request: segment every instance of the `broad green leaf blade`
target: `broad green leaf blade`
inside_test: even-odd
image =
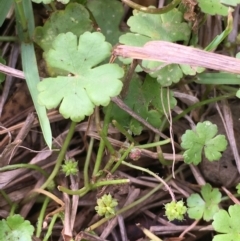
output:
[[[219,35],[216,36],[212,41],[205,49],[207,51],[214,51],[223,40],[229,35],[233,28],[233,17],[231,12],[229,12],[228,15],[227,25],[225,30]]]
[[[91,0],[93,1],[88,1],[87,6],[89,8],[102,32],[106,38],[106,41],[110,42],[113,46],[117,44],[119,40],[118,40],[121,33],[119,29],[119,26],[124,13],[124,11],[122,3],[117,1],[109,0]]]
[[[90,19],[89,13],[85,7],[80,4],[76,3],[71,3],[67,5],[66,10],[59,10],[53,13],[50,17],[45,23],[43,27],[36,27],[33,37],[34,41],[45,51],[48,51],[52,47],[52,43],[59,33],[64,33],[71,32],[78,36],[82,34],[87,31],[92,31],[93,27],[93,23]]]
[[[39,103],[46,106],[48,109],[55,108],[60,105],[59,112],[65,117],[77,122],[92,114],[94,107],[100,105],[105,106],[109,104],[111,97],[117,96],[120,92],[122,87],[122,83],[119,79],[123,77],[124,73],[123,69],[116,64],[108,64],[100,65],[98,64],[111,55],[111,45],[105,41],[104,36],[98,32],[92,33],[86,32],[78,38],[75,34],[69,33],[58,35],[53,43],[53,49],[51,49],[45,53],[46,60],[51,67],[56,67],[65,71],[69,76],[59,76],[56,78],[46,78],[37,86],[40,92],[39,97]]]
[[[38,103],[38,95],[39,93],[37,89],[37,85],[40,81],[35,54],[35,52],[33,44],[26,44],[22,43],[21,46],[22,65],[28,87],[35,107],[43,134],[45,140],[47,145],[51,150],[52,144],[52,134],[49,120],[47,115],[46,108]]]
[[[17,28],[19,36],[22,42],[21,45],[21,50],[22,64],[24,73],[29,90],[38,116],[43,135],[47,145],[51,150],[52,142],[52,135],[49,120],[47,116],[46,109],[44,106],[40,106],[38,102],[38,94],[37,85],[40,81],[35,53],[34,46],[32,43],[23,43],[24,36],[22,27],[20,24],[20,18],[18,14],[16,14],[17,24]],[[34,28],[34,20],[32,8],[32,4],[30,0],[24,0],[23,4],[25,15],[28,20],[28,32],[30,36],[33,32]]]
[[[221,84],[231,85],[240,85],[240,75],[227,73],[202,73],[197,75],[197,79],[195,82],[200,84],[223,85]]]
[[[32,236],[34,231],[34,227],[31,225],[29,221],[25,220],[19,215],[12,215],[14,216],[10,216],[5,220],[1,220],[0,223],[0,240],[14,241],[18,240],[19,241],[30,241],[32,240]]]
[[[13,0],[0,0],[0,27],[1,27],[4,21],[5,20],[8,13],[13,3]]]

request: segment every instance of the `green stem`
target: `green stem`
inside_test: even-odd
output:
[[[22,28],[24,40],[25,44],[27,41],[28,43],[30,39],[28,31],[28,26],[26,17],[24,11],[23,4],[22,0],[15,0],[15,2],[16,10],[19,16],[20,22],[20,24]]]
[[[93,172],[92,177],[95,177],[97,174],[100,168],[102,159],[105,146],[105,142],[104,142],[103,138],[101,138],[96,159]],[[110,103],[106,109],[106,111],[104,119],[103,128],[101,132],[101,137],[107,137],[108,127],[108,126],[110,122],[111,113],[113,105],[113,104],[111,101]]]
[[[3,197],[10,207],[14,206],[12,205],[14,204],[6,193],[5,191],[0,189],[0,193]]]
[[[105,172],[110,172],[110,168],[111,168],[114,162],[116,162],[117,158],[115,156],[111,155],[109,161],[108,159],[107,163],[103,169]]]
[[[58,214],[54,214],[50,223],[48,227],[48,229],[46,234],[43,240],[43,241],[47,241],[50,236],[51,236],[54,225],[55,224],[58,217]]]
[[[128,132],[129,131],[127,131],[115,120],[113,120],[112,123],[127,139],[131,142],[136,143],[134,139]]]
[[[11,216],[15,214],[15,210],[17,209],[18,205],[17,203],[13,203],[12,207],[11,205],[11,209],[9,215],[10,216]]]
[[[235,96],[237,94],[235,93],[229,93],[231,94],[227,94],[223,95],[210,99],[205,100],[192,105],[186,109],[180,114],[178,115],[174,118],[173,117],[173,122],[177,121],[178,120],[183,117],[191,111],[196,108],[198,108],[202,106],[210,103],[219,101],[220,100],[230,98]]]
[[[40,237],[42,230],[42,226],[46,209],[50,200],[50,198],[46,196],[41,209],[38,219],[37,224],[36,233],[36,237],[39,238],[40,238]]]
[[[62,186],[58,186],[58,189],[61,191],[71,195],[76,195],[83,196],[89,191],[97,188],[103,186],[113,185],[129,183],[129,179],[121,179],[117,180],[108,180],[100,181],[94,184],[92,184],[87,187],[85,187],[81,189],[77,190],[73,190],[66,188]]]
[[[66,152],[71,140],[75,130],[75,127],[77,123],[72,121],[72,122],[69,129],[68,133],[61,149],[57,159],[56,162],[56,163],[52,172],[48,178],[42,186],[39,188],[44,189],[53,181],[53,180],[58,173],[64,159]]]
[[[114,166],[111,171],[112,174],[116,171],[123,161],[128,155],[134,146],[133,142],[124,153],[119,160]]]
[[[51,2],[50,5],[51,7],[54,12],[58,10],[56,8],[54,2]]]
[[[81,197],[85,195],[86,193],[90,191],[90,187],[84,187],[78,190],[72,190],[62,186],[58,186],[58,190],[68,194],[71,195],[79,195]]]
[[[91,158],[92,151],[94,142],[94,138],[91,137],[89,147],[88,145],[88,149],[86,159],[84,166],[84,185],[86,188],[90,185],[89,180],[88,169],[89,171],[89,166]]]
[[[90,226],[87,230],[87,231],[91,231],[95,229],[103,224],[114,217],[124,212],[125,212],[130,209],[137,205],[146,200],[157,191],[163,187],[163,185],[161,182],[160,184],[146,194],[146,195],[132,203],[128,205],[117,211],[115,215],[112,215],[107,218],[104,218],[100,220],[94,224]],[[187,165],[184,165],[180,167],[175,173],[176,174],[183,170],[186,166]],[[171,175],[165,179],[165,182],[168,182],[172,177],[172,175]]]
[[[40,173],[46,177],[48,177],[48,176],[47,172],[43,170],[43,169],[36,165],[32,164],[15,164],[6,166],[0,168],[0,172],[11,170],[12,170],[20,168],[25,168],[32,169],[39,172]]]
[[[105,135],[106,134],[101,132],[100,135],[100,136],[104,142],[104,143],[108,150],[111,155],[115,155],[115,150]]]
[[[161,8],[149,8],[135,3],[130,0],[121,0],[130,7],[139,11],[152,14],[162,14],[168,12],[177,6],[181,1],[182,0],[174,0],[169,4],[168,5]]]
[[[100,181],[96,183],[91,185],[91,189],[95,189],[102,186],[114,185],[123,184],[129,183],[129,179],[121,179],[117,180],[110,180]]]
[[[135,147],[135,148],[144,149],[155,147],[167,144],[171,142],[171,141],[170,139],[166,139],[166,140],[156,142],[142,145],[136,146]]]

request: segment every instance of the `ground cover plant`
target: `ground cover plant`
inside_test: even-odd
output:
[[[239,201],[240,171],[239,143],[240,135],[239,120],[240,116],[239,87],[240,62],[239,57],[239,1],[175,0],[171,1],[143,0],[139,1],[121,0],[0,0],[0,79],[1,83],[0,118],[1,122],[0,191],[0,240],[89,240],[189,240],[240,241],[240,205]]]

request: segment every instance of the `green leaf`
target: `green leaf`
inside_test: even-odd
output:
[[[102,32],[106,38],[106,41],[110,42],[113,45],[117,44],[118,42],[119,37],[121,34],[119,27],[121,20],[124,14],[124,11],[122,3],[118,1],[108,0],[91,0],[93,1],[88,1],[87,6],[89,8]]]
[[[194,82],[201,84],[221,85],[223,84],[230,85],[239,85],[240,83],[240,75],[228,73],[202,73],[197,75],[197,80]]]
[[[167,111],[169,104],[171,110],[176,104],[176,100],[173,96],[173,93],[164,88],[162,88],[157,81],[148,75],[143,83],[137,75],[134,75],[130,83],[129,89],[126,96],[123,101],[127,105],[136,113],[156,128],[160,128],[160,126],[165,115],[164,112],[163,105]],[[119,108],[115,106],[112,111],[112,118],[114,119],[124,127],[130,129],[135,135],[139,135],[143,128],[141,124],[136,120],[130,116],[125,112]]]
[[[80,36],[79,41],[76,35],[70,33],[60,34],[53,43],[53,48],[51,49],[45,54],[46,60],[50,66],[61,69],[67,72],[68,76],[59,76],[56,78],[46,78],[37,86],[40,92],[39,97],[39,103],[45,106],[49,109],[55,108],[60,105],[60,113],[66,118],[71,118],[72,121],[78,122],[93,113],[93,107],[101,105],[106,106],[110,103],[110,98],[116,96],[120,93],[122,86],[122,82],[119,80],[124,76],[124,71],[116,64],[107,64],[96,66],[105,59],[111,55],[111,45],[105,41],[104,36],[98,32],[93,33],[87,32]]]
[[[34,231],[34,227],[31,225],[29,221],[25,220],[24,219],[24,218],[19,215],[14,215],[9,217],[5,220],[0,221],[0,240],[13,241],[17,241],[15,240],[22,241],[30,241],[32,240],[31,236],[32,237]]]
[[[90,19],[89,14],[85,7],[77,3],[71,3],[67,5],[66,10],[59,10],[51,14],[50,18],[46,21],[43,27],[36,27],[34,32],[33,39],[44,51],[48,51],[52,47],[52,43],[59,33],[64,33],[71,32],[78,36],[82,34],[87,31],[92,31],[93,25]]]
[[[148,14],[134,10],[133,12],[133,16],[129,18],[127,23],[130,27],[132,33],[128,33],[123,35],[118,39],[120,43],[132,46],[142,46],[149,41],[154,40],[162,40],[171,42],[182,41],[188,41],[191,32],[189,27],[187,23],[183,22],[183,16],[181,12],[176,9],[174,9],[164,14]],[[172,64],[168,66],[161,68],[164,63],[153,61],[147,61],[145,60],[141,62],[143,67],[149,69],[149,73],[151,77],[156,77],[158,82],[163,86],[170,86],[173,82],[176,83],[182,78],[183,74],[181,69],[178,65]],[[170,76],[169,71],[172,71]],[[138,71],[142,69],[139,67]]]
[[[219,210],[213,217],[213,221],[212,225],[215,230],[216,231],[223,234],[214,235],[213,241],[240,241],[240,218],[239,220],[240,212],[240,206],[236,204],[234,205],[229,207],[228,212],[224,210]]]
[[[218,204],[220,203],[221,199],[221,194],[217,188],[212,188],[210,184],[207,183],[207,184],[202,187],[201,192],[202,197],[198,194],[193,194],[187,199],[188,211],[187,211],[190,218],[198,220],[202,218],[202,216],[205,221],[210,221],[213,217],[213,216],[219,209]]]
[[[212,15],[216,15],[216,14],[224,16],[227,16],[228,12],[228,7],[222,5],[220,0],[198,0],[198,4],[201,9],[202,12]]]
[[[9,11],[13,3],[13,0],[1,0],[0,3],[0,27],[1,27],[6,18]]]
[[[192,163],[196,165],[200,163],[202,158],[202,149],[206,157],[210,161],[215,161],[221,158],[221,152],[225,150],[227,146],[227,141],[224,135],[216,135],[218,130],[217,125],[213,124],[209,121],[206,121],[202,123],[198,123],[195,130],[187,130],[182,136],[182,140],[181,147],[186,150],[183,155],[184,157],[184,161],[189,164]]]

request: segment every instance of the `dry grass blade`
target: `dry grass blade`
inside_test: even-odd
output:
[[[130,58],[137,59],[158,61],[162,62],[166,62],[170,64],[174,63],[177,64],[188,64],[192,66],[198,67],[202,67],[216,70],[229,72],[233,73],[240,74],[240,60],[235,58],[213,53],[198,49],[177,44],[163,41],[150,41],[142,47],[137,47],[121,45],[117,46],[112,53],[117,56],[121,56],[125,58]]]

